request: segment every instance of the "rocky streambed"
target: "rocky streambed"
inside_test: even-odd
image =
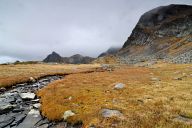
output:
[[[39,109],[41,105],[39,101],[40,101],[39,97],[37,97],[35,93],[37,90],[42,88],[48,84],[56,80],[63,78],[63,76],[48,76],[43,78],[42,78],[37,81],[33,81],[32,83],[28,83],[18,84],[13,87],[10,89],[0,94],[0,128],[44,128],[57,127],[58,125],[62,125],[62,127],[71,127],[73,126],[68,126],[67,123],[63,122],[59,122],[59,123],[49,121],[48,119],[42,116]]]

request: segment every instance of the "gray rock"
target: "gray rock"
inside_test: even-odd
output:
[[[22,114],[18,114],[14,116],[15,118],[14,122],[10,125],[12,126],[17,126],[25,119],[26,115],[27,114],[20,113]]]
[[[108,109],[102,109],[101,112],[102,117],[106,118],[115,117],[121,117],[119,118],[123,117],[123,115],[120,111],[116,110]]]
[[[182,80],[182,77],[174,77],[173,80]]]
[[[41,105],[40,103],[35,103],[37,104],[33,104],[33,107],[37,109],[39,109]]]
[[[32,109],[27,115],[25,119],[24,118],[23,122],[18,125],[18,128],[32,128],[36,125],[34,124],[37,124],[42,118],[38,110],[36,110]]]
[[[0,123],[0,128],[3,128],[11,124],[15,119],[15,117],[9,117],[7,118],[6,118],[2,121]]]
[[[12,105],[8,103],[0,103],[0,114],[2,114],[10,112],[12,110],[13,110],[14,107],[16,107],[16,105]]]
[[[66,120],[67,120],[67,118],[75,115],[74,111],[73,113],[72,110],[68,110],[64,112],[63,119]]]
[[[160,79],[155,77],[152,77],[151,80],[154,81],[160,81]]]
[[[114,88],[117,89],[123,89],[125,86],[125,84],[121,83],[117,83]]]
[[[32,77],[29,78],[30,82],[35,82],[36,80]]]
[[[189,118],[182,116],[177,116],[177,117],[173,119],[173,121],[178,122],[180,122],[188,125],[192,125],[192,119],[190,118]]]
[[[19,94],[22,99],[26,100],[30,99],[34,99],[35,98],[35,94],[33,93],[27,92],[29,93],[21,93]]]
[[[44,124],[37,127],[38,128],[48,128],[49,126],[49,124]]]
[[[6,90],[6,88],[2,87],[0,89],[0,93],[7,91]]]

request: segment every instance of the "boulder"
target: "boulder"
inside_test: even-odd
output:
[[[151,80],[154,81],[160,81],[160,79],[155,77],[152,77]]]
[[[117,83],[114,88],[115,89],[123,89],[125,86],[125,84],[121,83]]]
[[[67,120],[67,118],[75,115],[74,111],[73,113],[72,110],[68,110],[64,112],[63,119],[66,120]]]
[[[121,117],[119,118],[123,117],[123,115],[120,111],[116,110],[108,109],[102,109],[101,112],[102,117],[106,118],[115,117]]]
[[[35,82],[36,81],[33,77],[29,77],[30,82]]]

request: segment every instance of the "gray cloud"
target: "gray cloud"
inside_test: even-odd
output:
[[[95,57],[102,52],[112,46],[122,46],[134,27],[141,15],[145,12],[153,8],[164,5],[173,4],[192,4],[191,0],[126,0],[58,0],[0,0],[0,57],[19,58],[25,60],[41,60],[48,54],[53,51],[59,52],[62,56],[70,56],[77,53]],[[1,62],[4,59],[0,59]]]

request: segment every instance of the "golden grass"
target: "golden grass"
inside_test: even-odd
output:
[[[50,75],[61,74],[59,75],[66,74],[80,72],[92,70],[100,66],[96,64],[88,65],[89,64],[81,65],[68,65],[60,64],[56,65],[46,64],[18,64],[16,65],[0,65],[0,87],[7,87],[20,83],[29,81],[29,77],[33,77],[37,79],[40,77]]]
[[[68,75],[62,80],[57,81],[39,91],[38,94],[41,98],[42,105],[41,109],[43,115],[47,117],[51,120],[62,120],[63,113],[67,110],[71,110],[77,114],[75,116],[68,118],[68,122],[74,123],[79,121],[83,122],[84,127],[87,127],[93,124],[99,127],[109,127],[126,128],[130,127],[135,128],[156,128],[171,127],[175,128],[180,127],[191,127],[185,124],[174,122],[173,119],[176,115],[182,114],[191,117],[192,113],[192,74],[192,64],[184,65],[159,63],[148,68],[140,67],[129,67],[123,66],[111,72],[103,72],[83,73]],[[107,108],[120,110],[124,114],[124,119],[114,118],[106,119],[101,117],[100,113],[99,113],[102,108]],[[114,85],[119,82],[126,84],[125,88],[121,90],[115,90]],[[151,77],[159,78],[161,81],[152,81]],[[173,80],[174,77],[182,77],[184,80]],[[72,96],[72,100],[68,98]]]

